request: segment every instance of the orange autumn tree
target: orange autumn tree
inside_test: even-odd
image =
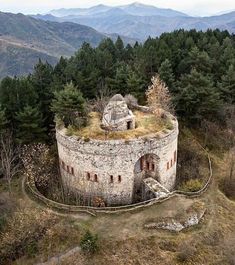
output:
[[[157,117],[160,117],[163,111],[163,110],[170,111],[172,110],[171,97],[168,88],[164,82],[160,79],[159,75],[154,75],[151,79],[152,84],[149,86],[146,92],[147,102],[150,109]]]

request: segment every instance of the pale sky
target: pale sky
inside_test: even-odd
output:
[[[52,9],[65,8],[69,8],[88,7],[99,4],[112,5],[110,6],[120,5],[124,5],[130,3],[135,2],[135,0],[79,0],[0,0],[0,11],[7,12],[31,14],[40,13],[46,13]],[[224,11],[230,11],[235,10],[235,0],[140,0],[139,2],[146,4],[154,5],[161,8],[170,8],[181,11],[185,12],[191,15],[197,15],[204,16],[208,15],[217,14]]]

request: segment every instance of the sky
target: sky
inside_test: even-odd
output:
[[[81,1],[75,0],[0,0],[0,11],[7,12],[19,13],[19,12],[27,14],[46,13],[51,9],[66,8],[89,7],[99,4],[111,5],[112,6],[129,4],[136,0],[79,0]],[[140,0],[139,2],[146,4],[153,5],[162,8],[169,8],[185,12],[190,15],[203,16],[212,15],[220,13],[226,11],[230,11],[235,10],[235,0]]]

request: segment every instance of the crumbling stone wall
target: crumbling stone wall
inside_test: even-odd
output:
[[[108,140],[78,139],[74,136],[66,136],[64,130],[57,129],[57,139],[62,178],[65,184],[73,190],[90,195],[94,195],[102,197],[105,201],[107,205],[123,205],[132,203],[133,198],[134,182],[136,176],[134,172],[134,168],[137,161],[146,154],[153,154],[159,156],[158,171],[158,181],[165,187],[170,190],[174,187],[176,175],[176,169],[178,130],[178,122],[172,115],[168,114],[173,125],[173,129],[169,130],[153,135],[147,135],[137,139],[127,140]]]

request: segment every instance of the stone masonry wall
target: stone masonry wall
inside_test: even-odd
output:
[[[123,205],[132,203],[135,174],[134,169],[136,163],[144,154],[156,154],[159,158],[158,171],[159,177],[159,182],[168,189],[172,189],[174,187],[176,175],[177,144],[178,134],[178,123],[176,119],[170,115],[174,130],[162,132],[154,135],[149,135],[141,138],[129,140],[96,140],[92,139],[88,141],[83,139],[78,139],[73,136],[66,136],[64,130],[57,129],[57,134],[58,150],[60,161],[62,180],[73,190],[80,191],[88,194],[94,194],[103,198],[108,205]]]

